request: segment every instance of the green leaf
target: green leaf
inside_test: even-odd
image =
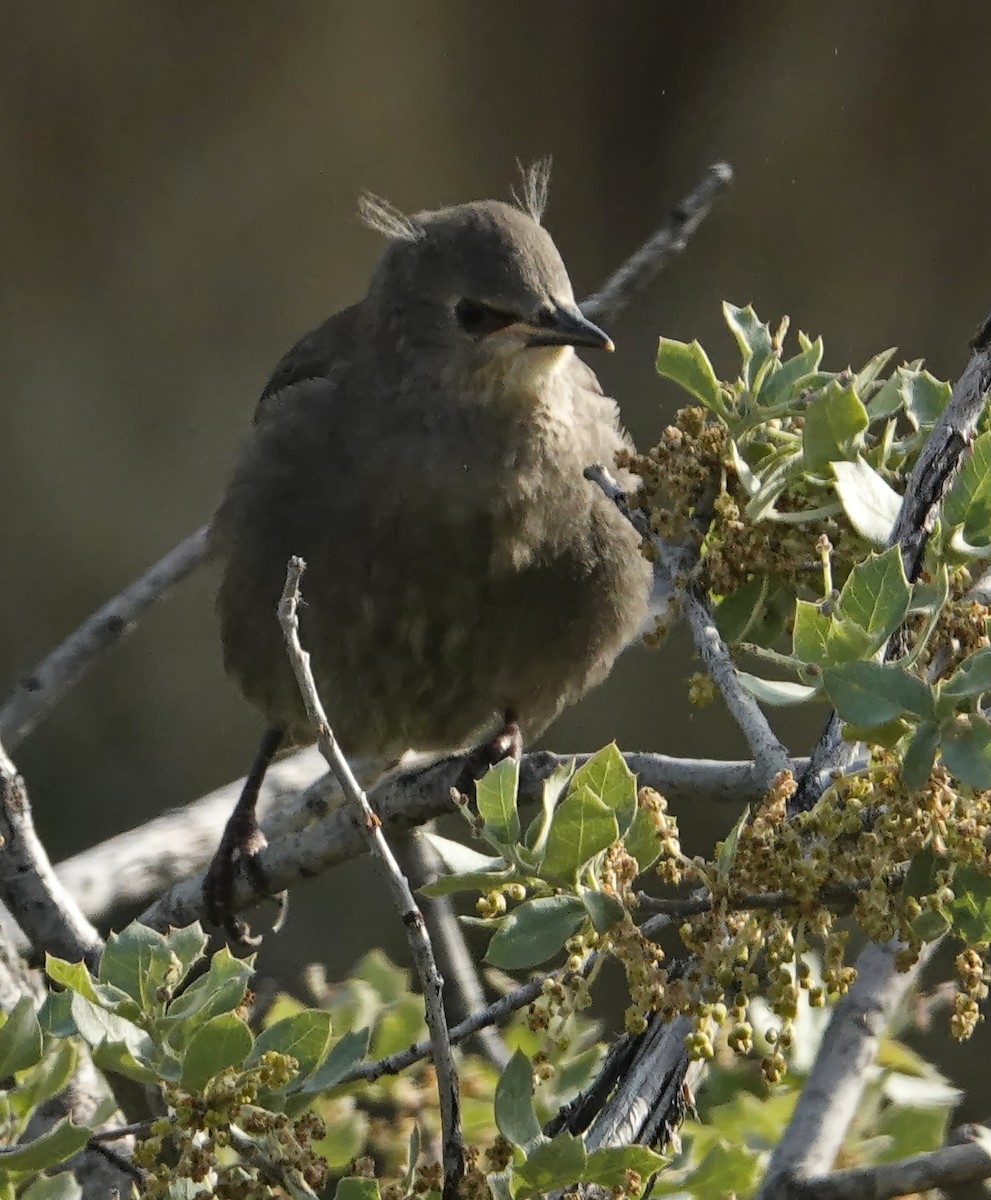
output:
[[[45,967],[48,977],[55,983],[78,992],[94,1003],[100,1003],[95,989],[92,977],[84,962],[70,963],[46,953],[46,962]]]
[[[747,806],[725,839],[717,844],[717,866],[720,879],[725,880],[729,877],[734,863],[740,837],[750,818],[750,808]]]
[[[660,852],[660,838],[654,819],[646,807],[638,806],[633,822],[623,838],[624,847],[627,853],[637,861],[638,875],[644,872],[658,859]]]
[[[892,416],[901,411],[903,404],[903,397],[900,379],[897,372],[887,379],[867,404],[867,410],[871,421]],[[854,386],[858,393],[862,395],[862,387],[855,379]]]
[[[495,1091],[494,1106],[495,1121],[499,1132],[511,1143],[528,1151],[545,1140],[534,1107],[533,1098],[532,1065],[528,1057],[517,1049],[501,1074]]]
[[[212,1078],[228,1067],[238,1067],[243,1063],[252,1049],[253,1039],[250,1029],[243,1020],[229,1011],[212,1018],[197,1030],[190,1040],[183,1059],[180,1083],[185,1090],[194,1094],[199,1093]]]
[[[670,1160],[643,1145],[601,1147],[589,1154],[582,1175],[582,1181],[610,1189],[621,1188],[628,1192],[632,1189],[625,1187],[627,1171],[635,1171],[644,1183]]]
[[[897,371],[906,414],[915,429],[932,426],[941,414],[950,397],[952,389],[948,383],[938,380],[927,371],[910,370],[901,366]]]
[[[326,1055],[331,1037],[331,1017],[329,1012],[319,1009],[307,1009],[275,1022],[258,1035],[247,1061],[248,1066],[257,1062],[265,1051],[274,1051],[292,1057],[297,1061],[297,1074],[301,1076],[309,1074]]]
[[[527,831],[526,844],[538,862],[543,858],[554,814],[575,771],[575,759],[572,757],[560,765],[542,782],[541,811],[531,823]]]
[[[952,886],[955,898],[948,906],[955,928],[967,943],[991,942],[991,877],[974,866],[957,867],[953,875]]]
[[[143,1084],[158,1084],[162,1077],[177,1082],[179,1075],[177,1060],[160,1055],[154,1066],[150,1065],[150,1059],[155,1051],[149,1042],[144,1060],[139,1060],[123,1042],[104,1040],[95,1045],[91,1051],[92,1060],[99,1070],[121,1075]]]
[[[911,790],[917,790],[925,786],[933,766],[939,741],[939,728],[934,722],[924,721],[917,728],[904,755],[901,768],[902,779],[906,787]]]
[[[936,870],[946,865],[945,860],[936,856],[930,843],[917,853],[910,862],[902,887],[902,892],[905,896],[919,899],[933,892]]]
[[[73,1174],[69,1172],[62,1172],[50,1177],[41,1175],[35,1178],[28,1188],[21,1193],[20,1200],[82,1200],[83,1194],[82,1189]]]
[[[724,409],[720,386],[710,362],[702,346],[696,340],[689,344],[662,337],[660,337],[656,361],[656,371],[663,377],[670,379],[711,409],[721,413]]]
[[[956,478],[943,503],[942,515],[945,526],[950,529],[962,525],[968,534],[983,533],[985,542],[991,513],[991,432],[980,435],[975,441],[970,454]],[[972,535],[968,540],[975,540]]]
[[[584,905],[576,896],[556,895],[527,901],[520,905],[504,918],[490,942],[484,959],[491,964],[508,970],[529,968],[541,964],[559,952],[566,940],[582,926],[587,918]]]
[[[896,348],[891,347],[872,357],[865,366],[858,371],[853,380],[853,386],[858,395],[863,395],[866,388],[877,380],[893,356]]]
[[[60,1038],[53,1041],[48,1052],[36,1068],[30,1072],[9,1096],[19,1115],[26,1116],[32,1112],[36,1106],[58,1095],[66,1088],[78,1064],[78,1052],[73,1041]]]
[[[769,327],[760,321],[751,305],[739,308],[724,302],[722,307],[725,322],[737,341],[741,353],[742,365],[742,377],[747,388],[752,389],[755,381],[767,361],[774,353]]]
[[[470,891],[484,891],[497,888],[511,882],[522,881],[522,876],[514,869],[507,866],[502,871],[447,875],[443,875],[431,883],[418,888],[419,893],[429,898],[435,898]]]
[[[718,1144],[712,1147],[685,1181],[681,1190],[687,1190],[700,1200],[733,1195],[750,1195],[758,1180],[760,1171],[760,1156],[757,1151],[743,1145]]]
[[[715,619],[718,630],[724,641],[732,644],[743,640],[750,634],[753,627],[762,615],[769,590],[769,582],[767,576],[761,575],[749,580],[735,591],[722,598],[715,609]]]
[[[896,664],[881,664],[871,661],[854,661],[823,669],[823,681],[827,693],[841,719],[846,722],[871,728],[881,725],[907,712],[923,717],[931,717],[933,709],[932,694],[926,684]]]
[[[981,648],[971,655],[941,688],[941,694],[961,698],[979,696],[991,689],[991,648]]]
[[[845,512],[855,530],[870,543],[884,547],[889,540],[901,507],[902,499],[859,455],[853,462],[831,462],[835,481],[835,489]]]
[[[578,873],[591,859],[618,839],[619,833],[615,812],[585,785],[577,786],[574,780],[567,795],[554,814],[540,873],[545,879],[569,883],[575,882]]]
[[[924,909],[911,921],[911,930],[921,941],[928,942],[934,941],[946,934],[952,926],[952,922],[948,914],[943,910]]]
[[[524,1163],[516,1168],[516,1174],[528,1187],[544,1192],[560,1189],[581,1179],[586,1165],[587,1157],[582,1139],[566,1132],[535,1147]]]
[[[40,1137],[31,1142],[0,1150],[0,1172],[24,1172],[45,1170],[59,1165],[73,1156],[86,1144],[92,1132],[88,1127],[74,1125],[69,1118],[65,1118]]]
[[[879,725],[869,727],[845,724],[840,735],[847,741],[856,742],[862,741],[870,745],[893,749],[902,742],[906,734],[911,731],[912,726],[901,717]]]
[[[508,865],[504,858],[483,855],[472,848],[427,830],[418,833],[437,853],[443,864],[452,874],[483,873],[495,873],[506,870]]]
[[[38,1011],[38,1019],[44,1034],[59,1037],[68,1037],[77,1033],[71,1011],[72,991],[62,990],[49,992]]]
[[[774,707],[802,704],[819,694],[820,689],[787,681],[767,680],[739,670],[737,676],[740,684],[760,702]]]
[[[33,998],[25,996],[20,999],[8,1015],[0,1033],[0,1079],[11,1077],[17,1072],[33,1066],[41,1061],[43,1045],[41,1028],[35,1011]]]
[[[626,909],[622,902],[613,894],[587,888],[583,888],[580,896],[597,933],[604,934],[626,916]]]
[[[943,724],[941,743],[941,755],[944,765],[963,783],[980,790],[991,788],[991,727],[984,720],[975,717],[969,726],[962,727],[954,722]]]
[[[519,765],[514,758],[506,758],[490,769],[476,784],[476,800],[478,810],[484,824],[487,835],[500,846],[512,846],[519,842],[520,824],[517,808],[518,779]]]
[[[363,1060],[367,1053],[371,1030],[363,1029],[346,1033],[333,1045],[322,1064],[301,1084],[300,1092],[304,1094],[313,1094],[331,1089],[355,1067]]]
[[[817,338],[814,342],[799,354],[779,365],[776,370],[773,366],[765,377],[760,387],[756,398],[761,407],[771,407],[799,397],[810,375],[817,371],[822,359],[823,349],[822,338]]]
[[[835,611],[829,619],[823,665],[834,666],[872,655],[877,648],[877,640],[873,638],[857,624]]]
[[[379,1200],[380,1193],[378,1181],[371,1178],[345,1176],[338,1181],[334,1194],[335,1200]]]
[[[119,989],[134,1000],[146,1012],[157,1002],[157,994],[164,985],[173,965],[172,954],[164,935],[137,922],[133,922],[119,933],[110,932],[100,962],[99,981]]]
[[[239,959],[232,955],[228,947],[224,945],[212,958],[208,970],[191,984],[168,1005],[164,1023],[180,1026],[170,1034],[170,1039],[185,1043],[197,1027],[214,1016],[233,1010],[243,1002],[253,970],[254,956]]]
[[[577,790],[584,786],[615,813],[620,834],[625,833],[636,811],[637,799],[636,777],[627,765],[614,741],[597,752],[575,772],[571,786],[572,790]]]
[[[907,614],[912,596],[912,591],[905,574],[901,552],[898,547],[893,546],[879,554],[872,554],[854,566],[842,588],[838,601],[838,611],[868,633],[878,646],[899,626]]]
[[[826,649],[830,626],[830,617],[822,613],[818,605],[798,598],[796,602],[793,630],[793,653],[796,658],[804,662],[820,665],[826,660]]]
[[[203,957],[208,943],[208,939],[199,921],[180,928],[170,928],[166,936],[168,947],[175,956],[178,963],[178,976],[172,983],[173,988],[183,981],[191,968]]]
[[[805,463],[810,470],[819,471],[837,460],[853,459],[863,444],[862,434],[869,424],[868,414],[852,388],[833,381],[809,402],[805,410],[802,440]]]
[[[87,1000],[81,993],[73,992],[71,999],[72,1016],[79,1034],[94,1048],[104,1041],[122,1044],[140,1062],[150,1063],[154,1058],[154,1046],[147,1033],[131,1021]]]

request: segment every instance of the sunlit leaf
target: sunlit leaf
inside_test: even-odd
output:
[[[858,533],[873,545],[885,546],[889,540],[901,507],[902,499],[862,458],[857,457],[851,462],[834,461],[831,465],[835,478],[835,488],[848,518]]]
[[[539,965],[559,952],[567,939],[583,925],[587,918],[585,907],[577,896],[556,895],[527,901],[520,905],[504,918],[489,944],[485,957],[487,962],[507,970],[528,968]]]

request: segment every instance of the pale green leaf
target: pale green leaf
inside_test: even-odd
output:
[[[498,1130],[509,1142],[528,1151],[544,1140],[540,1123],[535,1112],[533,1098],[532,1065],[528,1057],[517,1049],[503,1071],[496,1087],[494,1102],[494,1114]]]
[[[714,411],[722,411],[723,407],[720,386],[708,357],[698,341],[688,344],[663,337],[659,341],[656,364],[658,374],[673,381]]]
[[[494,966],[509,970],[523,969],[539,965],[559,952],[567,939],[588,920],[585,908],[578,896],[556,895],[527,901],[521,904],[502,920],[488,947],[485,959]]]
[[[618,840],[619,832],[615,812],[585,785],[576,786],[574,780],[568,793],[554,814],[541,867],[542,877],[567,883],[575,880],[579,871],[596,855]]]
[[[513,846],[520,840],[520,823],[517,808],[517,799],[519,764],[514,758],[506,758],[490,769],[476,784],[476,801],[479,814],[482,819],[487,835],[500,846]]]
[[[241,1066],[252,1049],[253,1037],[246,1023],[231,1012],[225,1012],[212,1018],[199,1028],[189,1041],[182,1063],[181,1085],[185,1090],[194,1094],[199,1093],[212,1078],[227,1068]]]
[[[851,462],[834,461],[831,465],[835,478],[835,488],[847,517],[858,533],[873,545],[886,546],[900,511],[902,499],[859,455]]]

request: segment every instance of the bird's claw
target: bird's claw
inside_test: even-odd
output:
[[[254,892],[264,896],[272,894],[258,855],[268,844],[256,822],[250,818],[243,821],[232,819],[224,833],[219,847],[205,875],[203,886],[203,899],[207,919],[216,927],[222,929],[230,943],[247,948],[255,948],[261,944],[262,936],[252,934],[249,924],[234,912],[234,887],[238,862],[243,862],[245,874]],[[279,907],[273,926],[273,931],[280,929],[285,921],[288,905],[287,893],[281,892],[275,896]]]

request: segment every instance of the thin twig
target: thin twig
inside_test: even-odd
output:
[[[306,566],[302,558],[294,556],[289,562],[285,586],[279,606],[279,617],[296,680],[320,749],[360,818],[369,847],[383,868],[395,904],[406,928],[410,949],[424,998],[426,1021],[433,1047],[432,1054],[437,1077],[443,1142],[444,1200],[455,1200],[465,1164],[460,1122],[458,1084],[443,1003],[443,982],[437,970],[434,955],[422,914],[383,834],[381,824],[337,742],[324,711],[311,670],[309,655],[300,644],[298,619],[299,583]]]
[[[0,897],[23,932],[35,953],[41,955],[46,951],[72,962],[83,960],[93,969],[97,966],[103,947],[102,940],[54,871],[34,826],[30,802],[24,781],[0,743]]]
[[[634,298],[654,281],[672,259],[685,250],[689,239],[707,215],[714,200],[733,180],[733,172],[728,163],[718,162],[710,167],[701,181],[679,204],[660,227],[607,281],[600,290],[581,302],[582,311],[591,318],[608,322],[613,321],[622,314]]]
[[[421,906],[448,990],[449,1005],[456,1019],[463,1019],[487,1007],[485,994],[474,959],[468,946],[462,926],[449,896],[439,896],[424,899]],[[398,846],[397,852],[404,864],[411,887],[417,891],[445,871],[438,853],[420,831],[415,831]],[[498,1032],[493,1026],[485,1026],[477,1032],[475,1040],[480,1051],[498,1071],[504,1069],[510,1059],[510,1053]]]
[[[133,1136],[143,1136],[151,1131],[155,1121],[149,1119],[125,1125],[115,1126],[94,1132],[89,1139],[89,1143],[113,1141]]]
[[[124,590],[91,615],[26,676],[21,679],[0,711],[0,736],[12,750],[44,719],[64,696],[87,672],[104,652],[116,645],[135,628],[138,618],[148,609],[163,598],[172,587],[188,575],[206,558],[208,529],[205,525],[187,537]]]
[[[792,769],[792,761],[787,751],[774,733],[756,699],[740,685],[732,656],[717,630],[705,596],[689,579],[695,553],[686,547],[667,544],[650,530],[644,513],[629,508],[625,495],[600,463],[585,469],[586,478],[597,484],[627,518],[642,538],[649,539],[655,554],[655,568],[663,571],[680,601],[682,615],[689,628],[697,652],[753,753],[757,777],[766,790],[778,775]]]
[[[907,971],[898,971],[894,961],[900,945],[893,943],[881,946],[870,942],[856,959],[857,978],[834,1009],[818,1053],[787,1128],[774,1152],[756,1200],[787,1200],[796,1182],[827,1172],[833,1164],[861,1098],[879,1042],[895,1010],[938,943],[927,944],[916,964]]]
[[[104,918],[118,907],[152,902],[140,920],[158,929],[184,926],[202,917],[202,869],[210,859],[240,786],[237,782],[201,801],[112,839],[61,864],[58,872],[88,914]],[[365,834],[349,808],[340,808],[340,788],[326,775],[298,794],[304,781],[314,778],[319,751],[308,750],[272,767],[275,798],[262,825],[270,844],[258,856],[265,877],[277,892],[366,852]],[[623,757],[641,785],[655,788],[674,802],[693,802],[702,797],[738,804],[757,802],[765,792],[750,761],[683,760],[655,754],[629,753]],[[461,759],[450,759],[424,770],[390,774],[371,790],[372,803],[390,836],[454,811],[448,796],[462,775]],[[590,755],[569,756],[540,751],[523,756],[520,777],[520,800],[538,799],[542,780],[571,757],[584,764]],[[235,879],[234,910],[239,912],[258,898],[241,870]],[[799,771],[804,760],[794,760],[792,768]]]
[[[482,1029],[491,1027],[505,1017],[536,1000],[541,994],[545,981],[556,977],[559,973],[549,972],[534,977],[451,1028],[448,1035],[451,1045],[458,1044]],[[432,1042],[428,1037],[402,1050],[377,1060],[356,1065],[334,1085],[339,1088],[357,1081],[372,1082],[384,1076],[397,1074],[415,1063],[431,1057],[433,1051]],[[569,974],[560,977],[565,981]]]
[[[786,1194],[788,1200],[889,1200],[896,1197],[926,1193],[932,1189],[945,1189],[950,1185],[991,1179],[991,1153],[979,1142],[971,1142],[964,1145],[951,1146],[896,1161],[881,1163],[868,1167],[846,1169],[793,1182]]]

